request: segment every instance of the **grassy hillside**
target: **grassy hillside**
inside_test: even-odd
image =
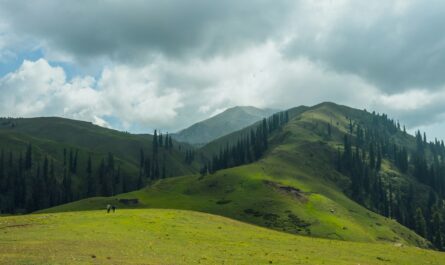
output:
[[[40,213],[48,213],[103,209],[108,204],[116,204],[119,209],[132,208],[140,209],[161,208],[191,210],[220,215],[241,221],[293,234],[355,242],[385,243],[426,248],[432,247],[431,243],[391,218],[377,214],[369,209],[377,211],[369,197],[359,203],[351,199],[351,178],[337,170],[336,162],[343,148],[343,141],[346,133],[354,139],[355,135],[349,132],[351,123],[365,125],[371,124],[373,129],[381,130],[389,140],[407,148],[411,152],[415,152],[416,146],[415,138],[398,129],[386,134],[384,124],[373,122],[377,116],[368,112],[328,103],[324,103],[311,107],[294,108],[289,122],[269,135],[269,148],[259,161],[246,165],[222,170],[203,176],[194,174],[160,180],[140,190],[111,197],[94,197],[47,209]],[[431,188],[418,182],[412,175],[413,168],[409,168],[408,175],[401,172],[390,157],[384,156],[379,171],[375,174],[385,182],[385,198],[397,199],[410,186],[414,188],[414,202],[404,205],[388,204],[391,212],[398,206],[409,207],[413,209],[426,205]],[[219,146],[229,143],[250,129],[246,128],[215,141],[202,148],[202,154],[210,153]],[[435,204],[440,207],[441,200]]]
[[[0,264],[160,264],[340,264],[414,264],[445,264],[445,257],[443,253],[391,244],[358,243],[319,239],[292,235],[262,228],[218,216],[188,211],[150,209],[152,210],[119,210],[114,214],[107,214],[103,211],[91,211],[49,214],[38,214],[0,218]]]
[[[52,212],[103,209],[108,203],[115,204],[120,208],[167,208],[195,210],[221,215],[286,232],[325,238],[364,242],[376,242],[381,241],[426,247],[428,243],[413,232],[394,221],[376,214],[362,207],[349,199],[339,190],[320,176],[308,175],[309,172],[297,168],[276,159],[270,158],[254,164],[220,171],[213,175],[203,177],[197,176],[178,177],[159,181],[154,185],[142,190],[112,197],[91,198],[45,210],[42,212]],[[122,199],[135,199],[139,200],[138,205],[128,205],[119,201]]]
[[[174,139],[181,142],[184,142],[196,145],[202,145],[212,141],[218,138],[239,130],[273,114],[277,110],[267,109],[261,109],[249,106],[242,107],[236,107],[230,108],[221,113],[203,121],[197,123],[173,135]]]
[[[359,119],[368,119],[370,115],[364,112],[332,104],[322,104],[300,112],[280,131],[272,135],[270,139],[271,146],[262,160],[248,165],[219,171],[214,174],[203,176],[194,175],[162,180],[142,190],[108,198],[92,198],[46,210],[50,212],[95,209],[101,209],[108,203],[114,203],[123,208],[170,208],[196,210],[221,215],[287,232],[318,237],[363,242],[390,242],[425,247],[430,244],[418,235],[393,220],[374,213],[348,198],[344,193],[349,186],[349,178],[336,171],[334,162],[337,150],[341,145],[342,138],[348,127],[348,117]],[[390,161],[384,159],[381,174],[395,176],[406,182],[414,181],[398,173]],[[118,202],[122,198],[127,199],[138,198],[138,204],[129,206]],[[326,122],[331,122],[335,125],[331,137],[327,137]],[[400,139],[410,141],[410,136],[401,136]]]

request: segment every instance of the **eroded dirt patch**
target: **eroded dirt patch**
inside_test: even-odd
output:
[[[311,193],[307,192],[304,192],[297,188],[290,186],[283,185],[275,182],[269,181],[265,181],[266,184],[272,187],[282,193],[292,196],[292,197],[297,199],[302,202],[306,202],[308,201],[308,197],[307,196]]]

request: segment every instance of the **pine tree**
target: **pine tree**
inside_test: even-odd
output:
[[[155,157],[158,153],[158,141],[157,130],[155,130],[154,133],[152,143],[152,147],[153,157]]]
[[[72,201],[71,200],[71,178],[66,169],[65,168],[62,183],[62,194],[63,198],[62,200],[64,203]]]
[[[351,118],[349,118],[349,132],[352,136],[353,132],[353,128],[354,129],[353,123]]]
[[[369,149],[369,160],[370,168],[376,168],[376,162],[375,153],[374,144],[371,143]]]
[[[50,199],[49,197],[50,206],[53,206],[59,204],[60,202],[58,194],[58,185],[55,176],[55,168],[54,161],[52,158],[51,160],[49,172],[49,179],[48,186],[49,184],[49,189]]]
[[[433,213],[432,220],[432,228],[431,230],[433,234],[432,235],[432,242],[438,249],[443,250],[444,248],[444,238],[443,232],[444,234],[443,227],[443,219],[441,213],[437,210]]]
[[[144,165],[145,158],[143,149],[141,147],[140,150],[140,169],[142,169]]]
[[[30,170],[32,166],[32,148],[31,144],[28,144],[28,145],[25,156],[25,170]]]
[[[262,133],[263,147],[262,145],[264,151],[265,150],[268,148],[268,131],[266,119],[264,117],[262,124]]]
[[[49,161],[47,157],[45,156],[42,169],[42,173],[41,177],[38,181],[40,182],[41,188],[41,195],[39,209],[42,208],[48,208],[50,205],[50,198],[49,194],[50,190],[48,189],[49,175]]]
[[[86,174],[86,182],[87,190],[86,192],[87,196],[93,196],[97,193],[96,192],[95,182],[92,175],[93,172],[92,159],[90,154],[87,161]]]
[[[117,170],[115,174],[113,175],[115,176],[114,181],[114,193],[117,194],[123,192],[123,182],[121,177],[121,173],[120,164],[117,166]]]
[[[72,172],[73,172],[73,170],[74,158],[73,151],[74,150],[70,149],[69,156],[69,171]]]
[[[165,156],[164,158],[162,168],[162,178],[166,178],[166,169],[165,160]]]
[[[151,161],[149,157],[147,157],[145,161],[144,166],[145,178],[149,179],[149,178],[153,177],[151,175]]]
[[[73,174],[77,174],[77,168],[78,154],[78,150],[76,150],[76,151],[73,158],[72,172]]]
[[[382,153],[381,148],[377,148],[377,156],[375,169],[378,171],[380,171],[382,162]]]
[[[156,179],[159,179],[160,175],[159,164],[157,160],[154,166],[154,172],[153,176],[154,175],[153,177]]]
[[[421,236],[425,238],[427,237],[426,222],[423,214],[421,209],[417,207],[414,220],[415,222],[415,231]]]
[[[105,161],[106,160],[102,159],[98,169],[98,177],[100,186],[100,190],[99,194],[103,196],[107,195],[106,194],[106,170]]]
[[[110,195],[114,195],[114,189],[113,191],[114,185],[114,172],[115,168],[114,161],[114,157],[112,153],[108,153],[107,162],[105,169],[105,181],[104,185],[105,195],[109,196]]]
[[[2,149],[0,153],[0,194],[3,190],[4,192],[3,185],[5,175],[5,171],[4,154],[4,150]]]
[[[159,142],[159,146],[162,147],[164,146],[163,135],[161,132],[158,137]]]

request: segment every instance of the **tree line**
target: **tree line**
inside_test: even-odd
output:
[[[72,149],[63,149],[61,157],[63,157],[63,161],[57,161],[51,157],[45,156],[42,158],[35,156],[30,143],[24,152],[19,153],[0,151],[0,210],[7,213],[26,212],[31,212],[80,199],[85,197],[98,196],[109,196],[132,189],[135,185],[121,174],[120,165],[116,165],[113,154],[109,153],[106,158],[102,158],[98,164],[94,165],[92,155],[88,155],[87,160],[83,163],[84,167],[79,167],[79,151]]]
[[[398,135],[403,138],[408,137],[405,127],[401,128],[400,124],[384,115],[372,113],[370,122],[366,124],[355,123],[350,117],[348,132],[344,136],[342,148],[338,149],[336,164],[337,170],[346,175],[350,178],[350,186],[347,193],[354,200],[370,209],[387,217],[395,219],[400,223],[412,229],[432,242],[437,249],[444,250],[445,224],[443,217],[445,213],[445,207],[443,202],[445,182],[445,147],[443,141],[427,142],[426,134],[422,134],[418,130],[415,135],[416,147],[410,150],[396,141]],[[400,172],[428,187],[428,198],[411,182],[404,182],[395,174],[383,172],[384,160],[391,162]]]
[[[221,169],[239,166],[245,164],[251,163],[260,159],[269,146],[268,140],[270,134],[281,128],[289,121],[289,115],[287,111],[274,114],[268,118],[264,118],[256,127],[251,129],[249,134],[239,137],[235,144],[229,146],[229,144],[220,148],[219,153],[214,155],[211,160],[205,163],[201,170],[201,174],[213,173]]]
[[[173,140],[169,134],[163,135],[155,130],[151,146],[151,155],[140,148],[139,174],[129,174],[127,169],[121,168],[122,162],[115,159],[113,153],[102,155],[89,153],[72,148],[64,148],[59,151],[60,157],[56,159],[47,155],[42,156],[33,150],[33,146],[29,143],[22,152],[0,150],[0,212],[13,213],[20,213],[30,212],[66,203],[88,197],[99,196],[110,196],[141,188],[150,181],[167,177],[168,171],[166,153],[173,149]]]

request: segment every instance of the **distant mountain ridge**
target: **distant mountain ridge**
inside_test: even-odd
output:
[[[189,143],[195,145],[203,145],[216,139],[223,136],[241,129],[273,114],[279,110],[272,109],[262,109],[251,106],[236,106],[228,109],[219,114],[200,122],[194,124],[187,128],[180,131],[172,136],[177,141]]]

